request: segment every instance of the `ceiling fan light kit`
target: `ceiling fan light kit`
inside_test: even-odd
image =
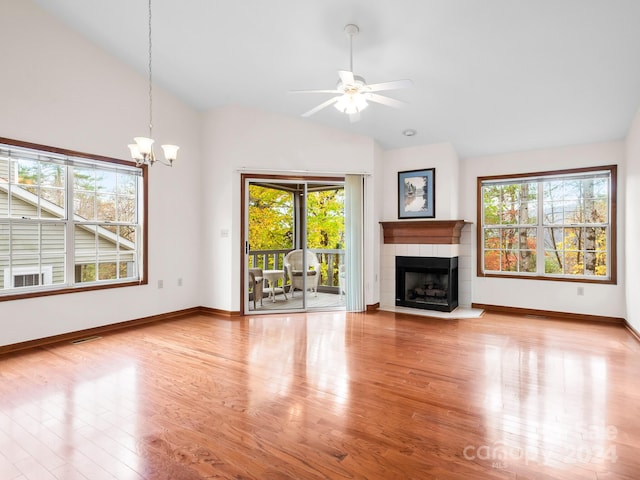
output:
[[[355,114],[360,112],[365,109],[368,105],[365,96],[357,93],[352,94],[346,94],[338,98],[334,105],[336,109],[343,113],[350,114]]]
[[[364,78],[353,73],[353,37],[359,33],[359,27],[354,24],[349,24],[343,29],[349,38],[350,52],[350,71],[338,71],[339,80],[335,89],[331,90],[298,90],[291,93],[330,93],[338,94],[301,115],[304,117],[308,117],[332,104],[340,112],[348,115],[351,122],[360,121],[360,113],[368,106],[369,101],[396,108],[401,107],[405,103],[398,100],[375,93],[379,91],[406,88],[411,86],[413,82],[407,79],[368,85]]]

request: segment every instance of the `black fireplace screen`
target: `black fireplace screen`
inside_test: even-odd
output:
[[[417,302],[441,304],[448,305],[448,287],[449,277],[448,273],[433,273],[405,272],[405,300]]]
[[[396,257],[396,305],[450,312],[458,306],[458,258],[424,257]]]

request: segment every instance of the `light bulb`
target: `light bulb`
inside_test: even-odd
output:
[[[358,93],[353,94],[345,94],[338,99],[335,104],[335,108],[342,112],[342,113],[351,114],[357,113],[365,109],[368,105],[368,104],[364,96]]]

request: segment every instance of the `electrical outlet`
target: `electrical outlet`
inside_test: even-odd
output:
[[[177,281],[177,286],[181,287],[183,284],[183,280],[182,278],[178,278]]]
[[[577,295],[580,296],[584,296],[584,287],[579,286],[581,287],[577,287]]]
[[[164,285],[163,280],[158,280],[157,284],[157,288],[160,289],[162,289]]]

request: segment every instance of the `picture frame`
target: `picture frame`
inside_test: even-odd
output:
[[[398,172],[398,219],[417,218],[435,218],[435,168]]]

